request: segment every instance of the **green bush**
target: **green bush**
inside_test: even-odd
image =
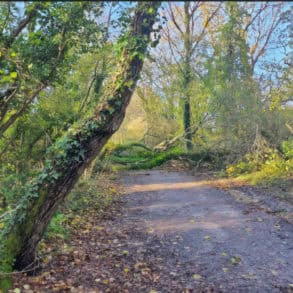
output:
[[[290,140],[286,141],[283,141],[282,144],[282,149],[283,153],[286,158],[291,159],[293,158],[293,139]]]
[[[237,177],[248,181],[253,184],[268,183],[273,183],[279,180],[290,178],[293,174],[292,141],[285,141],[282,145],[283,155],[274,150],[261,156],[256,156],[252,153],[246,155],[245,158],[239,161],[235,164],[227,166],[226,170],[226,174],[230,177]]]
[[[101,183],[99,179],[95,177],[93,178],[82,178],[66,199],[65,204],[70,209],[74,212],[86,210],[89,207],[93,208],[97,211],[109,205],[113,201],[112,195],[110,190],[105,191],[101,189]]]
[[[57,211],[55,215],[48,226],[45,236],[45,238],[50,239],[60,238],[63,239],[68,239],[70,236],[70,231],[72,227],[72,223],[78,219],[83,218],[82,215],[85,212],[94,211],[98,211],[104,208],[109,206],[113,200],[113,196],[117,191],[112,187],[107,185],[107,183],[105,188],[97,176],[96,178],[81,178],[74,188],[68,196],[58,212]]]
[[[47,238],[55,238],[57,237],[65,239],[69,237],[69,235],[68,228],[66,228],[68,219],[67,216],[60,212],[57,212],[53,218],[48,226],[45,236]]]

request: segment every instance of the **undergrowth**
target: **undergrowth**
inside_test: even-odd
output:
[[[82,223],[83,214],[91,212],[96,213],[101,211],[109,206],[113,202],[114,196],[118,191],[110,181],[113,175],[109,174],[99,174],[91,177],[85,177],[81,178],[69,195],[59,210],[58,210],[48,226],[45,236],[46,240],[66,239],[70,238],[70,231],[77,225]]]
[[[227,166],[226,170],[226,174],[230,177],[235,177],[239,179],[243,180],[253,185],[282,185],[289,188],[289,183],[293,176],[293,140],[289,141],[283,142],[281,152],[274,149],[271,149],[261,154],[249,153],[235,164]]]
[[[218,169],[222,167],[224,153],[213,151],[201,151],[189,153],[177,146],[169,149],[163,152],[158,152],[138,143],[131,143],[133,144],[119,145],[110,145],[104,152],[101,158],[96,163],[94,170],[97,172],[104,169],[117,171],[122,170],[134,170],[151,169],[162,165],[170,160],[187,160],[191,167],[199,166],[204,163],[209,165],[209,169]]]

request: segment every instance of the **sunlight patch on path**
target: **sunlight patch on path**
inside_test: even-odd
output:
[[[198,181],[182,182],[175,182],[173,183],[169,182],[165,183],[145,184],[135,184],[128,187],[128,193],[137,192],[157,191],[162,190],[188,189],[198,187],[219,186],[223,187],[232,186],[239,186],[243,184],[241,181],[233,179],[220,179],[216,180],[202,180]]]

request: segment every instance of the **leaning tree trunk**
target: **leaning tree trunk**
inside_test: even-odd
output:
[[[0,288],[5,291],[9,286],[8,281],[3,272],[10,272],[14,269],[21,270],[28,267],[34,262],[36,248],[46,228],[58,206],[70,191],[84,170],[98,154],[111,136],[119,127],[124,117],[126,108],[136,85],[143,63],[144,56],[156,18],[159,2],[138,2],[128,34],[122,38],[122,42],[128,41],[122,51],[116,73],[106,87],[100,104],[96,108],[92,117],[77,127],[70,129],[65,136],[58,140],[50,150],[49,157],[42,172],[27,186],[25,194],[16,210],[6,218],[5,227],[1,232],[0,255]]]

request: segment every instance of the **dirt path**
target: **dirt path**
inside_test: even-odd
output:
[[[254,205],[242,203],[227,193],[212,187],[210,183],[203,179],[188,175],[183,172],[171,172],[158,170],[139,172],[126,172],[118,179],[125,187],[122,203],[116,206],[105,219],[89,217],[89,225],[77,233],[70,244],[72,249],[64,250],[45,266],[44,272],[41,276],[22,279],[17,285],[27,284],[32,292],[143,292],[292,292],[293,274],[293,236],[292,225]]]
[[[160,264],[163,268],[168,285],[167,290],[160,286],[153,286],[158,290],[164,292],[172,289],[171,285],[174,279],[174,293],[178,287],[191,289],[202,288],[213,288],[219,291],[230,292],[271,292],[290,291],[290,283],[293,283],[293,235],[292,226],[276,217],[255,209],[250,209],[249,205],[237,202],[227,193],[211,187],[203,181],[182,173],[154,170],[156,171],[128,173],[121,178],[126,186],[126,202],[125,211],[119,221],[127,231],[141,231],[141,225],[149,235],[142,247],[147,250],[146,257],[161,259]],[[139,235],[133,233],[133,242],[139,242]]]

